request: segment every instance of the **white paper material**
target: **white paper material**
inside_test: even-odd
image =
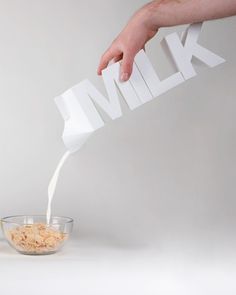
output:
[[[65,122],[64,129],[62,137],[64,143],[66,147],[69,151],[73,152],[79,149],[85,142],[94,130],[95,130],[85,113],[78,102],[78,101],[71,89],[60,96],[54,99],[62,116]]]
[[[98,117],[97,109],[95,107],[93,102],[96,102],[97,107],[98,106],[113,120],[123,115],[122,113],[118,97],[114,96],[110,96],[109,100],[100,93],[93,85],[89,80],[85,80],[80,83],[74,87],[72,89],[78,100],[81,106],[84,110],[87,116],[93,123],[94,128],[97,129],[103,126],[103,122],[100,116]]]
[[[142,50],[136,55],[135,59],[135,63],[140,71],[145,82],[149,88],[154,98],[164,93],[180,84],[184,82],[183,76],[179,72],[174,74],[166,79],[162,81],[161,82],[144,50]]]
[[[104,122],[98,110],[102,110],[113,120],[122,116],[122,112],[119,99],[118,89],[131,110],[136,108],[182,83],[186,80],[196,75],[195,69],[192,64],[192,57],[194,56],[208,66],[213,67],[223,63],[225,60],[197,43],[202,24],[191,24],[180,39],[176,33],[171,34],[165,37],[166,46],[165,50],[167,55],[171,57],[179,72],[175,73],[169,77],[161,81],[160,80],[144,50],[141,50],[135,57],[132,74],[129,81],[121,82],[119,78],[120,72],[120,62],[115,63],[103,70],[102,75],[105,88],[107,93],[107,97],[100,93],[96,88],[89,80],[85,80],[79,83],[55,99],[58,108],[65,122],[64,132],[62,138],[67,149],[71,152],[78,150],[93,132],[104,126]]]
[[[175,63],[178,69],[183,75],[186,80],[191,78],[195,76],[196,72],[191,62],[193,56],[195,57],[210,67],[214,67],[226,61],[219,56],[207,49],[198,44],[197,41],[202,27],[202,23],[196,23],[198,24],[193,24],[189,26],[186,32],[183,37],[183,44],[176,32],[169,35],[164,38]]]
[[[134,62],[133,67],[133,69],[132,74],[129,80],[135,91],[137,95],[142,103],[145,103],[153,99],[153,97],[150,90],[144,80],[138,68]]]
[[[107,92],[110,99],[112,98],[116,98],[116,100],[120,100],[119,99],[117,91],[117,86],[120,90],[120,91],[129,107],[132,110],[138,107],[142,104],[130,82],[131,81],[121,82],[119,77],[120,75],[120,64],[121,63],[117,62],[108,67],[104,70],[102,71],[102,75],[105,87]]]

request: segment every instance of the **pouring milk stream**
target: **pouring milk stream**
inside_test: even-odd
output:
[[[62,138],[67,150],[64,154],[60,160],[52,177],[49,183],[48,190],[48,199],[47,210],[46,214],[47,224],[50,224],[51,214],[52,210],[51,210],[53,198],[55,193],[56,187],[61,170],[64,164],[68,158],[73,152],[78,151],[88,138],[94,130],[85,115],[81,111],[77,105],[71,96],[70,99],[66,99],[67,97],[67,92],[60,96],[55,99],[55,101],[57,106],[65,122],[65,124]],[[83,124],[81,124],[81,119],[83,119]]]
[[[59,163],[50,181],[48,188],[48,201],[46,217],[47,217],[47,224],[51,223],[50,222],[51,216],[51,206],[53,198],[58,180],[58,179],[61,169],[63,166],[67,158],[69,157],[70,153],[68,150],[63,156],[59,162]]]

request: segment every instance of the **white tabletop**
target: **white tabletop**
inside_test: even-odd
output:
[[[20,255],[8,246],[5,242],[1,242],[0,250],[1,294],[13,295],[18,294],[32,294],[36,295],[59,294],[108,295],[133,294],[137,295],[176,294],[207,294],[235,294],[236,290],[235,277],[236,279],[235,263],[232,259],[232,252],[227,256],[225,250],[223,257],[217,247],[214,251],[197,249],[193,244],[185,245],[185,250],[181,250],[181,245],[164,246],[145,246],[141,247],[118,245],[107,242],[83,238],[76,240],[72,240],[57,254],[42,256],[30,256]]]

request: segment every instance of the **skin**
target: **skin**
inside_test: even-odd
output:
[[[127,81],[132,73],[132,69],[135,55],[142,49],[144,48],[146,43],[155,36],[160,28],[191,23],[194,23],[236,15],[236,0],[157,0],[149,3],[144,6],[135,13],[121,32],[102,56],[97,71],[98,75],[101,75],[103,70],[108,66],[109,62],[113,61],[116,62],[121,60],[120,81]]]

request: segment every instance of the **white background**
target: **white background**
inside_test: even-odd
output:
[[[53,205],[53,214],[72,216],[75,220],[73,237],[63,251],[53,256],[37,257],[20,256],[2,240],[0,246],[0,292],[6,294],[19,294],[19,288],[27,294],[81,294],[85,295],[128,294],[154,295],[159,294],[235,294],[236,262],[235,248],[236,206],[235,190],[236,138],[235,130],[236,120],[235,77],[236,73],[235,34],[236,18],[204,23],[199,43],[225,58],[227,62],[213,69],[197,67],[199,75],[131,113],[125,106],[123,118],[108,123],[94,134],[80,151],[69,158],[62,171]],[[0,0],[0,130],[1,134],[0,157],[0,215],[31,214],[42,214],[46,212],[48,182],[60,158],[65,151],[61,138],[63,121],[52,99],[86,77],[105,94],[101,78],[96,76],[96,70],[101,54],[122,28],[132,13],[146,1],[103,0],[97,1],[59,0],[19,1]],[[179,28],[163,29],[147,47],[147,51],[160,77],[164,78],[174,72],[159,43],[163,36],[170,32],[183,30],[184,26]]]

